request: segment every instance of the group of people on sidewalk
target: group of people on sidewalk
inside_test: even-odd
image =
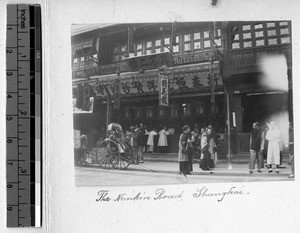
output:
[[[257,159],[257,172],[261,173],[262,171],[261,169],[265,167],[265,166],[269,169],[269,173],[273,172],[272,167],[274,164],[276,167],[276,173],[279,173],[279,167],[281,164],[281,156],[282,144],[280,140],[280,131],[278,126],[276,126],[275,122],[268,123],[268,129],[266,133],[264,131],[259,122],[253,122],[253,129],[250,135],[250,156],[249,169],[249,173],[252,174],[255,169],[255,163]],[[289,148],[291,160],[290,162],[291,168],[291,173],[289,177],[292,178],[294,177],[294,162],[293,145],[292,147],[293,141],[293,132],[290,124],[289,131]],[[266,166],[264,163],[264,158],[263,153],[266,147],[267,161]]]
[[[209,170],[215,167],[218,161],[216,150],[215,135],[213,129],[211,125],[204,129],[199,132],[199,128],[196,126],[192,132],[189,125],[186,125],[182,128],[183,132],[179,138],[179,142],[178,146],[179,146],[178,154],[179,168],[180,174],[185,176],[190,174],[193,170],[193,164],[194,156],[199,154],[200,160],[199,165],[202,170]]]
[[[143,156],[143,152],[145,151],[151,153],[155,152],[154,151],[154,136],[159,135],[158,143],[157,145],[161,153],[165,153],[167,150],[168,143],[167,138],[167,136],[171,134],[170,133],[165,125],[158,133],[156,129],[149,131],[147,131],[147,130],[143,123],[139,123],[141,124],[138,126],[131,126],[129,132],[127,132],[127,136],[131,145],[133,149],[133,156],[135,163],[136,164],[143,163],[144,161]]]

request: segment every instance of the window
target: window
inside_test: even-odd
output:
[[[136,46],[136,56],[140,56],[143,55],[143,45],[140,41],[140,43],[137,43]]]
[[[146,110],[146,117],[149,118],[155,117],[154,116],[154,112],[152,107],[148,107]]]
[[[169,52],[169,49],[167,48],[170,48],[170,38],[168,37],[164,39],[164,52]]]
[[[156,53],[160,53],[161,51],[161,39],[156,39],[155,41],[155,45],[154,52]]]
[[[143,110],[139,107],[135,109],[135,118],[138,119],[142,118],[143,116],[142,111]]]
[[[196,115],[200,115],[204,114],[204,107],[202,103],[200,103],[196,105]]]
[[[268,39],[268,44],[271,45],[277,44],[277,39]]]
[[[200,50],[201,48],[201,41],[200,32],[197,32],[193,34],[194,38],[194,50]]]
[[[189,116],[191,115],[191,104],[187,104],[185,103],[183,104],[182,105],[182,110],[183,116],[186,116],[184,117]]]
[[[183,38],[184,38],[184,51],[191,51],[191,34],[185,34]]]
[[[113,62],[119,62],[121,59],[121,61],[127,58],[128,58],[129,55],[127,49],[127,45],[122,45],[118,46],[115,46],[113,49],[114,54],[113,55]]]
[[[171,118],[175,118],[178,117],[178,106],[174,104],[173,103],[170,107],[170,116]]]
[[[221,45],[221,29],[217,29],[214,33],[214,39],[215,37],[214,41],[217,47],[220,47]]]
[[[211,46],[211,42],[209,36],[209,31],[204,31],[203,34],[203,39],[204,37],[203,41],[204,39],[203,46],[204,44],[204,49],[212,47]]]
[[[256,22],[249,24],[232,26],[234,27],[231,28],[235,28],[239,29],[233,32],[234,37],[232,41],[231,40],[232,49],[248,48],[249,47],[257,46],[276,45],[280,43],[282,44],[291,43],[290,36],[290,23],[285,21],[280,22],[276,21],[277,22]]]
[[[80,63],[79,67],[84,67],[85,63],[85,57],[81,57],[80,59]]]
[[[164,118],[167,117],[167,112],[166,108],[161,107],[160,109],[159,107],[159,116],[160,118]]]
[[[152,54],[152,41],[148,41],[147,43],[146,41],[146,54]]]
[[[176,45],[174,46],[173,44],[173,53],[179,53],[179,36],[176,36]]]
[[[284,37],[286,38],[281,38],[281,42],[282,44],[287,43],[292,43],[290,41],[290,37]]]

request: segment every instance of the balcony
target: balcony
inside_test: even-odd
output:
[[[79,68],[73,69],[73,73],[72,74],[73,80],[80,79],[81,79],[87,76],[102,75],[114,74],[118,71],[123,72],[128,72],[130,71],[130,67],[129,67],[127,62],[125,61],[121,61],[123,62],[106,65],[100,66],[95,65],[91,65]],[[185,54],[180,54],[172,55],[172,61],[174,66],[184,65],[188,64],[199,63],[208,62],[212,60],[212,59],[215,60],[215,54],[213,50],[209,50],[205,51],[202,51]]]
[[[292,63],[292,48],[290,44],[285,45],[278,45],[270,46],[256,47],[244,49],[240,49],[228,50],[225,55],[224,73],[225,77],[229,77],[234,74],[251,73],[260,72],[259,62],[260,58],[266,55],[273,55],[284,54],[287,60],[287,65],[290,70]]]

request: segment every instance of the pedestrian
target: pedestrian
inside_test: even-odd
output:
[[[138,140],[139,128],[137,127],[138,128],[134,127],[131,127],[131,130],[133,130],[131,141],[131,143],[133,150],[133,155],[135,163],[136,164],[138,165],[139,163],[138,145]]]
[[[185,177],[189,172],[188,164],[189,162],[187,151],[188,149],[188,135],[190,131],[190,127],[187,125],[186,125],[182,128],[183,132],[180,136],[179,141],[179,145],[178,158],[180,174],[184,175]]]
[[[142,151],[146,151],[147,139],[148,138],[147,134],[148,132],[145,125],[142,123],[140,123],[139,127],[142,134],[142,138],[141,141],[142,147],[143,145]]]
[[[258,122],[254,122],[256,123],[253,123],[253,130],[251,131],[250,138],[250,156],[249,169],[249,173],[252,174],[254,169],[255,169],[255,164],[256,158],[258,162],[257,167],[257,172],[262,173],[261,168],[265,167],[264,166],[264,162],[263,155],[265,136],[262,128]]]
[[[147,145],[147,152],[149,152],[154,153],[154,135],[155,137],[158,133],[157,134],[156,129],[153,129],[153,130],[147,133],[148,134]]]
[[[135,131],[134,133],[135,127],[133,126],[131,126],[129,130],[129,131],[126,132],[126,139],[129,144],[131,148],[132,149],[128,148],[127,149],[129,152],[131,160],[131,164],[132,163],[134,164],[136,160],[136,155],[134,149],[134,135]]]
[[[191,174],[190,172],[194,171],[193,170],[193,164],[194,152],[193,143],[195,139],[192,133],[190,131],[188,134],[188,145],[187,149],[188,159],[188,173],[186,174]]]
[[[200,152],[201,143],[201,134],[199,133],[199,129],[195,129],[192,133],[192,137],[193,141],[192,140],[193,148],[193,154],[194,158],[201,160],[200,159],[201,150]]]
[[[200,168],[203,170],[209,170],[215,166],[216,159],[214,157],[214,153],[216,149],[216,145],[214,139],[213,140],[212,130],[211,128],[207,128],[205,133],[202,135],[201,144],[201,153]]]
[[[272,171],[272,165],[276,165],[276,173],[279,173],[280,157],[280,149],[279,144],[280,136],[280,132],[278,128],[274,122],[271,122],[269,125],[269,129],[266,135],[266,141],[267,139],[269,143],[268,146],[267,161],[267,165],[269,169],[269,173],[273,172]]]
[[[143,163],[144,162],[143,155],[143,150],[145,146],[144,139],[144,133],[141,128],[142,127],[138,127],[137,134],[138,151],[138,155],[139,163]]]
[[[167,136],[171,134],[167,131],[167,127],[165,125],[161,131],[160,129],[159,135],[158,146],[160,149],[158,150],[162,153],[168,152],[167,151],[168,144],[167,140]]]

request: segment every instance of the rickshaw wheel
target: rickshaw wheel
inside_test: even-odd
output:
[[[97,161],[100,167],[106,169],[108,169],[115,168],[115,167],[119,160],[120,154],[119,148],[115,142],[109,139],[106,139],[98,144],[97,151]]]
[[[133,163],[133,161],[130,156],[132,155],[131,147],[127,145],[126,141],[124,140],[122,145],[123,147],[124,153],[120,153],[118,162],[114,164],[116,165],[113,167],[117,169],[122,169],[122,170],[126,169],[129,165]]]

